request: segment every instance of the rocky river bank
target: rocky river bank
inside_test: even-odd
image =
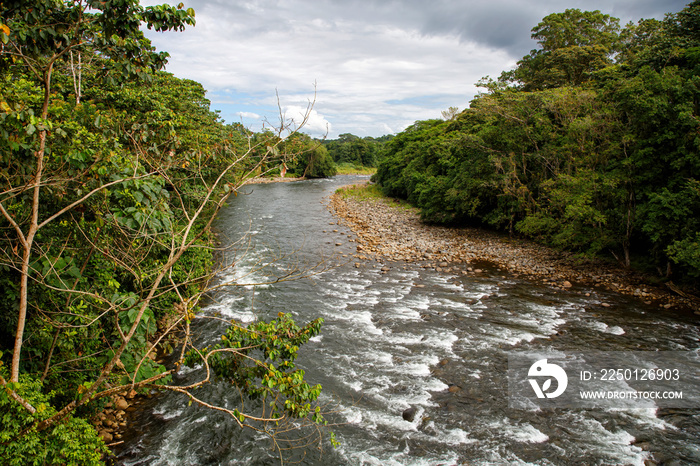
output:
[[[691,296],[687,295],[672,285],[664,287],[652,285],[645,276],[606,262],[582,258],[573,254],[559,251],[529,241],[475,228],[452,228],[422,224],[417,210],[393,206],[388,200],[372,198],[366,199],[343,195],[342,190],[329,197],[329,208],[338,218],[340,223],[350,228],[357,237],[357,259],[418,262],[437,271],[452,271],[458,267],[464,274],[482,274],[479,263],[487,262],[516,276],[527,277],[558,288],[569,289],[582,285],[603,287],[618,292],[635,296],[649,305],[655,305],[662,309],[677,307],[686,307],[700,314],[700,304]],[[600,306],[609,307],[608,303],[602,302]]]

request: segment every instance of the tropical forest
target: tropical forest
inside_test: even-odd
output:
[[[464,111],[446,120],[418,121],[388,143],[386,160],[380,165],[376,178],[387,195],[406,199],[420,208],[422,219],[432,223],[481,225],[536,239],[546,244],[585,255],[607,256],[626,266],[655,271],[662,278],[674,277],[696,287],[700,272],[700,206],[698,116],[698,68],[700,4],[696,2],[662,21],[650,19],[621,27],[617,19],[605,14],[572,9],[545,17],[531,32],[537,46],[514,67],[495,78],[485,77],[479,84],[483,90]]]

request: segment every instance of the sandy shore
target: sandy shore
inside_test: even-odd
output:
[[[467,274],[479,274],[488,262],[517,276],[529,278],[558,288],[567,289],[580,285],[603,286],[613,291],[635,296],[647,304],[656,305],[663,309],[675,307],[687,307],[700,313],[699,304],[690,297],[684,297],[664,287],[654,286],[648,283],[644,276],[602,261],[586,260],[569,253],[560,252],[528,241],[475,228],[451,228],[426,225],[420,222],[418,213],[414,210],[395,207],[380,199],[359,200],[353,197],[344,197],[336,193],[330,197],[329,208],[338,217],[340,223],[349,227],[357,236],[357,258],[361,260],[374,259],[413,262],[419,262],[423,267]]]

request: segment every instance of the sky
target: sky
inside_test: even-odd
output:
[[[166,70],[181,78],[193,79],[203,84],[212,106],[227,123],[239,122],[254,131],[279,126],[281,118],[294,128],[309,116],[301,131],[313,136],[334,139],[344,133],[374,137],[398,133],[416,121],[441,117],[441,112],[451,107],[466,108],[478,91],[477,82],[486,75],[495,79],[538,45],[530,37],[530,30],[549,14],[562,12],[569,8],[600,11],[620,19],[621,25],[644,18],[663,19],[666,13],[680,11],[690,0],[182,0],[186,8],[194,8],[197,25],[182,32],[144,32],[156,48],[171,55]],[[159,4],[164,1],[144,0],[143,5]]]

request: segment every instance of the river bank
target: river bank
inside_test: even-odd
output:
[[[258,184],[263,184],[285,182],[303,181],[307,179],[304,177],[265,177],[259,176],[246,180],[243,185]]]
[[[191,333],[200,346],[218,344],[225,320],[243,323],[272,318],[280,312],[291,313],[298,323],[324,318],[322,333],[304,345],[296,362],[311,382],[322,385],[322,407],[340,447],[333,448],[324,434],[323,451],[305,440],[309,448],[282,451],[286,462],[315,466],[342,466],[350,464],[532,464],[543,461],[564,466],[580,465],[582,457],[592,464],[643,464],[647,459],[666,464],[700,464],[697,447],[700,434],[692,411],[627,412],[615,409],[539,411],[509,409],[507,365],[510,352],[647,351],[694,351],[700,336],[695,317],[686,311],[654,309],[626,296],[573,282],[567,291],[522,277],[518,279],[495,264],[476,261],[438,262],[448,254],[427,251],[435,257],[429,260],[417,256],[397,261],[369,250],[372,245],[358,236],[328,209],[328,200],[339,187],[368,178],[356,176],[296,183],[271,183],[248,188],[221,211],[216,226],[223,241],[251,237],[235,260],[237,269],[220,277],[222,281],[269,282],[308,265],[323,264],[323,272],[300,280],[282,280],[271,286],[231,287],[202,304],[201,317],[192,322]],[[120,465],[199,464],[277,464],[277,452],[257,433],[240,427],[230,415],[191,404],[180,393],[160,392],[128,414],[129,431],[114,450]],[[227,380],[213,380],[199,389],[197,397],[232,409],[245,400]],[[414,241],[398,220],[384,223],[388,231],[376,235]],[[201,370],[180,370],[171,383],[184,387],[202,379]],[[280,442],[308,438],[309,431],[283,433]],[[391,213],[377,213],[378,226]],[[279,258],[265,269],[259,266]]]
[[[339,218],[339,222],[350,228],[357,236],[357,258],[361,260],[374,259],[423,263],[423,267],[449,271],[459,266],[464,274],[482,274],[479,262],[488,262],[517,276],[527,277],[557,288],[570,289],[582,286],[601,286],[610,290],[637,297],[648,305],[653,305],[663,309],[678,307],[689,308],[700,314],[699,304],[690,297],[684,297],[671,290],[651,284],[644,275],[601,261],[582,258],[573,254],[559,251],[529,241],[475,228],[452,228],[422,224],[417,210],[390,205],[389,199],[380,199],[375,197],[363,198],[345,194],[350,187],[344,187],[330,197],[329,208]],[[601,301],[600,306],[609,307],[607,303]]]

